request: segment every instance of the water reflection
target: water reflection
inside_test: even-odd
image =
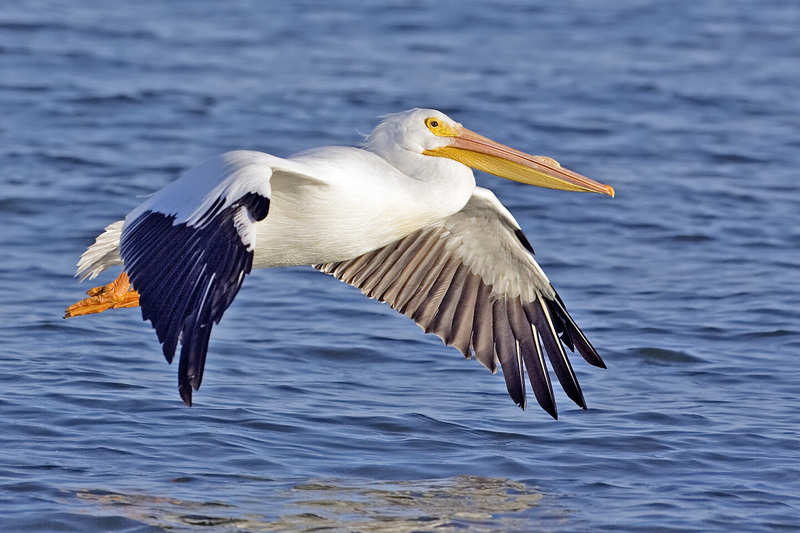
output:
[[[341,480],[316,480],[278,491],[270,500],[264,502],[265,511],[262,516],[245,513],[237,506],[216,502],[190,501],[139,493],[123,493],[86,489],[75,494],[89,508],[85,511],[92,516],[122,515],[151,526],[178,531],[203,526],[217,532],[232,529],[251,531],[378,531],[399,533],[417,531],[517,531],[530,529],[532,516],[525,512],[539,505],[542,495],[521,483],[505,479],[470,476],[461,476],[449,479],[369,483],[365,485]]]

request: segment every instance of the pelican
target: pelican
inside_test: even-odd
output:
[[[285,159],[255,151],[232,151],[204,162],[154,194],[121,220],[110,224],[80,258],[77,275],[91,279],[110,267],[123,264],[123,272],[110,284],[88,290],[89,297],[69,307],[64,318],[119,308],[141,306],[143,320],[150,320],[170,364],[180,343],[178,378],[179,395],[189,407],[192,403],[192,390],[200,388],[212,325],[219,323],[252,268],[309,265],[355,287],[414,320],[427,333],[433,333],[468,358],[474,357],[494,374],[500,366],[511,399],[522,408],[526,407],[525,370],[538,404],[555,419],[558,415],[545,353],[566,395],[584,410],[587,405],[565,349],[576,351],[591,365],[605,368],[604,362],[566,310],[565,305],[534,258],[533,249],[513,216],[489,190],[476,186],[472,168],[526,184],[555,189],[615,195],[613,188],[561,167],[554,159],[523,153],[472,132],[437,110],[414,109],[385,117],[359,147],[324,147],[305,151]]]

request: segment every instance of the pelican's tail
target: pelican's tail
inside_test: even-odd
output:
[[[77,265],[78,267],[76,275],[81,277],[81,282],[85,279],[92,279],[98,276],[102,272],[114,265],[122,265],[123,261],[119,252],[119,244],[124,220],[119,220],[106,227],[104,232],[96,238],[95,243],[90,246],[82,255]]]

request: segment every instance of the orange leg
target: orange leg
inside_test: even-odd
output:
[[[108,309],[115,308],[120,308],[135,307],[139,306],[139,293],[132,288],[128,275],[123,271],[116,279],[107,285],[90,289],[87,293],[90,296],[68,307],[64,316],[66,318],[102,312]]]

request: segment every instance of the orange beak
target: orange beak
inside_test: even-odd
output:
[[[600,183],[563,167],[555,160],[544,156],[530,155],[493,141],[458,125],[452,132],[453,142],[447,146],[423,151],[425,155],[449,158],[478,170],[518,182],[541,187],[561,190],[602,193],[614,197],[615,191],[611,186]]]

